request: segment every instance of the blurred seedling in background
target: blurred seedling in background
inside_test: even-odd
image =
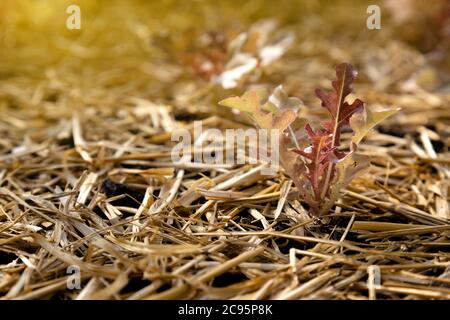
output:
[[[279,58],[286,52],[293,43],[295,38],[292,32],[277,31],[277,23],[273,20],[264,20],[256,23],[251,26],[248,31],[240,33],[229,41],[225,33],[212,31],[206,33],[201,36],[199,40],[199,44],[192,52],[184,54],[181,58],[182,62],[191,68],[194,73],[200,77],[226,89],[234,88],[251,77],[253,80],[257,80],[266,67]]]

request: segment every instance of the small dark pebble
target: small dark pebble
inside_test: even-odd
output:
[[[127,184],[117,183],[107,178],[102,185],[102,190],[108,197],[112,197],[122,195],[126,195],[126,197],[111,202],[112,205],[120,206],[138,208],[144,199],[145,193],[130,187]]]

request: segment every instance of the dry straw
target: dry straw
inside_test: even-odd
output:
[[[145,14],[156,12],[167,18],[165,11],[149,10],[141,1],[120,10],[141,18],[140,22],[115,31],[116,41],[108,41],[102,21],[114,12],[105,9],[91,26],[91,33],[80,33],[77,42],[68,48],[61,43],[63,38],[36,39],[48,53],[45,57],[29,46],[11,45],[3,51],[0,77],[0,299],[194,299],[450,299],[450,247],[449,172],[450,97],[445,82],[423,86],[424,71],[439,76],[439,71],[420,53],[392,35],[379,36],[343,27],[341,35],[306,17],[289,26],[300,38],[280,62],[276,62],[253,82],[250,76],[238,91],[255,84],[284,85],[289,94],[300,96],[309,107],[303,111],[312,121],[324,116],[311,94],[314,87],[325,86],[333,75],[333,66],[342,60],[351,61],[361,73],[354,91],[372,107],[402,106],[402,111],[372,132],[357,151],[371,157],[372,168],[348,187],[334,207],[321,218],[311,218],[305,205],[298,201],[297,191],[283,170],[272,176],[261,175],[262,164],[231,166],[189,162],[175,165],[171,161],[171,132],[177,128],[192,128],[192,119],[203,119],[203,126],[222,129],[247,127],[242,118],[219,108],[216,103],[231,93],[197,78],[168,53],[188,51],[179,36],[171,39],[180,46],[171,47],[168,34],[156,34],[143,24]],[[69,265],[79,268],[82,289],[71,290],[67,287]],[[321,18],[331,25],[342,26],[337,14],[328,7]],[[10,21],[10,36],[25,39],[17,21]],[[173,30],[187,30],[191,16],[172,25]],[[26,16],[26,12],[12,4],[5,9]],[[230,4],[219,4],[232,22]],[[372,265],[379,274],[368,280],[368,269]],[[91,40],[95,32],[100,36],[96,47]],[[310,14],[314,9],[302,10],[285,10]],[[245,8],[240,18],[251,17]],[[155,48],[148,49],[150,38]]]

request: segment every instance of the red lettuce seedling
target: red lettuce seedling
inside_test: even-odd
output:
[[[291,125],[297,118],[297,109],[300,102],[294,98],[287,98],[279,86],[269,98],[267,92],[261,90],[248,92],[241,97],[233,97],[220,101],[221,105],[236,108],[250,115],[259,127],[267,129],[277,129],[282,132],[280,144],[280,161],[282,166],[293,181],[299,192],[301,199],[308,204],[313,215],[322,215],[329,211],[339,196],[340,190],[348,185],[354,177],[369,165],[368,157],[355,154],[358,145],[371,128],[396,112],[398,109],[373,112],[366,108],[363,101],[357,99],[350,103],[345,99],[352,91],[351,86],[356,77],[357,73],[350,64],[342,63],[336,67],[336,80],[332,81],[333,90],[327,93],[317,88],[316,95],[322,102],[322,106],[329,112],[329,120],[322,122],[319,128],[314,130],[309,123],[304,128],[307,138],[297,138],[300,132],[294,132]],[[341,143],[341,133],[344,128],[351,129],[353,133],[348,151],[339,150]],[[306,148],[299,147],[307,145]]]

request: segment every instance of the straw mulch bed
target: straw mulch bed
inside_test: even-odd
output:
[[[386,121],[368,136],[358,151],[371,156],[371,169],[351,183],[330,213],[319,218],[310,216],[297,197],[295,188],[282,170],[273,176],[260,175],[261,165],[228,166],[193,163],[175,166],[170,160],[171,132],[177,128],[191,128],[194,120],[202,119],[204,126],[221,129],[248,127],[243,118],[219,108],[216,102],[229,95],[242,93],[250,84],[245,84],[233,91],[215,87],[189,72],[177,59],[168,59],[166,49],[156,53],[146,47],[149,38],[138,33],[122,37],[134,43],[119,56],[88,46],[89,36],[81,33],[76,46],[67,49],[73,54],[64,61],[42,56],[31,49],[3,51],[0,90],[0,298],[9,299],[323,299],[450,299],[450,223],[449,194],[450,92],[444,69],[428,60],[421,52],[389,34],[353,42],[356,31],[348,31],[348,37],[340,37],[311,23],[293,24],[298,40],[285,56],[275,63],[254,83],[272,87],[282,83],[291,95],[300,96],[309,107],[304,114],[311,119],[319,119],[323,113],[312,93],[315,87],[328,87],[335,65],[341,61],[352,61],[360,73],[354,92],[370,106],[402,106],[402,111]],[[80,269],[82,289],[67,288],[69,265]],[[38,57],[36,63],[24,64],[31,57]],[[381,285],[376,284],[377,269],[380,273]],[[309,27],[318,32],[305,32]]]

